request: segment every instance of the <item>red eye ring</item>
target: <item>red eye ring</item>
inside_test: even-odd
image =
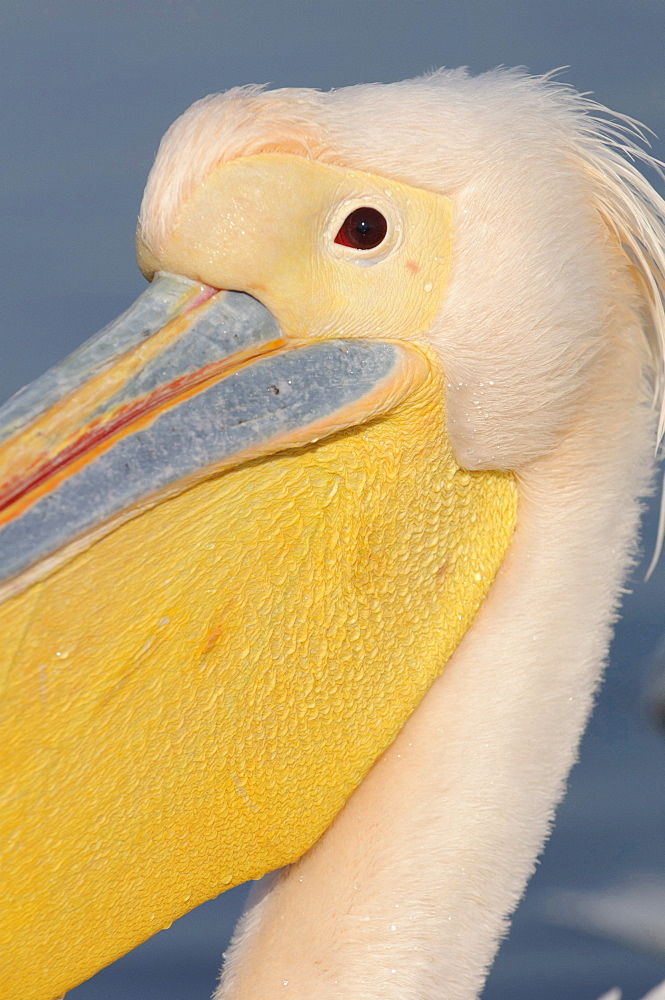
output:
[[[342,224],[335,238],[335,243],[361,250],[370,250],[380,245],[386,237],[387,229],[387,220],[378,210],[367,206],[356,209],[349,214]]]

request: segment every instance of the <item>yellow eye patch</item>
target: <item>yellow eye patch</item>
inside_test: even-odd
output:
[[[438,308],[450,265],[452,204],[447,197],[368,173],[310,161],[292,154],[266,153],[233,160],[214,169],[184,207],[167,246],[152,254],[139,242],[139,261],[146,274],[158,268],[188,275],[213,286],[250,292],[272,312],[286,336],[294,338],[369,337],[409,340],[425,332]],[[334,240],[346,217],[361,205],[377,208],[388,221],[386,240],[368,252],[340,245]]]

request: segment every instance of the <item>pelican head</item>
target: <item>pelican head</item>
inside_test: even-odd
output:
[[[456,71],[402,83],[319,91],[241,88],[197,102],[167,131],[148,180],[137,230],[137,257],[150,286],[130,310],[0,410],[0,632],[2,640],[3,940],[16,959],[0,971],[0,1000],[51,1000],[200,902],[245,879],[291,864],[253,908],[235,943],[220,996],[263,998],[290,982],[293,996],[473,996],[545,835],[591,703],[636,532],[638,499],[648,481],[653,430],[645,375],[659,366],[664,324],[662,204],[618,148],[597,107],[556,83],[501,70],[475,79]],[[401,900],[414,926],[396,941],[413,958],[415,933],[426,956],[445,948],[433,975],[420,957],[406,969],[375,934]]]

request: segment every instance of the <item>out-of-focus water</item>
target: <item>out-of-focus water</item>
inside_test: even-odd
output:
[[[161,133],[194,98],[240,83],[271,81],[280,86],[331,86],[408,77],[438,65],[468,65],[476,72],[501,64],[526,66],[537,73],[570,64],[566,79],[665,134],[665,7],[660,0],[431,0],[133,0],[132,4],[92,4],[79,0],[25,0],[0,10],[0,127],[2,135],[0,256],[3,275],[0,338],[0,397],[4,397],[46,368],[121,311],[143,287],[133,261],[133,231],[141,190]],[[623,986],[625,1000],[635,1000],[665,975],[665,964],[614,944],[555,927],[543,920],[544,902],[553,888],[599,888],[637,873],[665,873],[665,740],[645,724],[640,705],[665,625],[665,571],[661,567],[648,585],[638,583],[627,597],[604,687],[550,843],[489,979],[485,1000],[594,1000],[614,984]],[[202,1000],[210,996],[222,952],[246,892],[241,888],[203,906],[67,996],[73,1000]]]

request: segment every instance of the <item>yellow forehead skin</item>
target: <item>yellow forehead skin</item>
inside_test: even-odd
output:
[[[409,341],[429,373],[389,412],[302,448],[256,459],[209,478],[122,524],[39,582],[0,605],[0,677],[6,677],[0,714],[0,902],[0,951],[13,959],[0,965],[0,1000],[52,1000],[197,904],[232,885],[293,861],[312,845],[396,734],[467,631],[506,553],[516,520],[517,494],[511,473],[465,471],[456,464],[446,432],[444,373],[425,333],[445,290],[450,252],[450,203],[444,198],[377,177],[280,154],[264,154],[219,166],[185,206],[168,245],[156,254],[140,248],[144,269],[171,269],[219,287],[249,291],[269,306],[290,338],[367,337]],[[390,222],[388,243],[367,267],[356,263],[359,253],[333,243],[346,214],[363,203],[381,209]]]
[[[246,291],[262,302],[273,314],[287,337],[313,339],[357,337],[409,340],[426,330],[439,307],[450,264],[452,205],[447,197],[364,172],[323,164],[290,154],[265,153],[234,160],[216,167],[183,208],[167,246],[151,253],[138,241],[139,264],[146,274],[158,268],[183,274],[219,288]],[[388,219],[387,239],[375,250],[357,250],[335,243],[335,237],[346,216],[362,205],[376,208]]]

